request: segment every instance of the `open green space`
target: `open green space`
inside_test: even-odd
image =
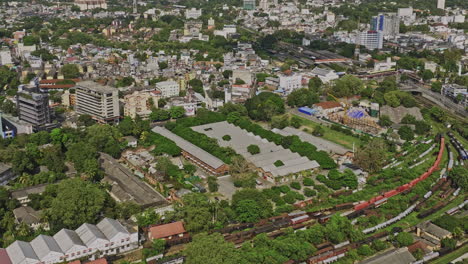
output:
[[[301,119],[302,125],[308,128],[313,130],[316,126],[320,126],[323,128],[324,132],[323,138],[327,140],[335,143],[350,149],[353,149],[353,142],[355,148],[361,145],[362,141],[358,138],[350,135],[347,135],[341,132],[333,130],[327,126],[321,125],[311,120],[305,118],[298,115],[294,115]]]
[[[451,263],[449,262],[459,257],[468,252],[468,244],[465,244],[465,245],[454,251],[442,257],[430,262],[430,264],[442,264]]]

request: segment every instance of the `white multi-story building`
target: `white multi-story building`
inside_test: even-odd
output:
[[[135,230],[129,230],[116,220],[105,218],[96,225],[89,224],[85,223],[75,231],[63,229],[53,236],[40,235],[30,242],[16,241],[4,250],[0,248],[0,253],[4,252],[7,254],[0,254],[0,263],[23,264],[51,264],[67,262],[76,259],[94,259],[114,255],[132,250],[138,247],[138,232]]]
[[[99,8],[106,9],[107,9],[107,5],[106,0],[75,0],[74,3],[76,5],[80,8],[81,11],[95,9]]]
[[[193,8],[186,10],[185,15],[186,19],[196,19],[200,17],[201,17],[202,13],[202,10],[200,9]]]
[[[158,101],[160,98],[160,92],[155,90],[156,91],[135,91],[134,93],[126,95],[124,98],[125,103],[124,110],[124,115],[129,116],[134,119],[137,115],[143,118],[147,118],[150,114],[153,108],[158,108]]]
[[[279,88],[283,90],[284,90],[285,93],[289,93],[293,91],[302,87],[302,75],[298,73],[292,72],[288,72],[290,73],[284,73],[279,75]]]
[[[429,70],[433,72],[433,73],[437,71],[438,64],[434,62],[430,61],[424,63],[424,68],[425,70]]]
[[[9,65],[13,64],[13,63],[10,50],[7,48],[5,49],[1,49],[0,52],[0,66],[5,65]]]
[[[178,83],[174,81],[166,81],[162,82],[156,83],[156,89],[160,91],[161,92],[161,96],[162,98],[166,98],[176,96],[178,96],[180,91],[180,87]]]
[[[76,91],[76,112],[80,114],[88,114],[94,119],[101,123],[116,122],[120,119],[120,111],[118,93],[118,89],[107,86],[104,86],[91,81],[77,82]]]
[[[367,49],[371,50],[378,49],[382,49],[383,47],[383,33],[380,31],[366,31],[364,32],[360,32],[358,36],[358,44],[361,45],[365,46]]]
[[[395,37],[399,34],[400,22],[400,17],[396,14],[398,13],[387,13],[385,14],[380,14],[377,16],[373,17],[371,22],[372,30],[378,31],[382,32],[385,37]]]
[[[445,9],[445,0],[437,0],[437,8],[440,9]]]
[[[384,61],[376,62],[374,65],[374,70],[375,72],[386,71],[392,70],[396,65],[396,62],[392,62],[390,57],[386,57],[388,58]]]
[[[442,88],[442,93],[446,96],[451,98],[455,98],[460,94],[466,94],[467,92],[467,87],[456,84],[444,84]]]
[[[411,17],[413,14],[413,8],[411,7],[407,7],[409,8],[398,8],[398,9],[397,13],[399,17]]]

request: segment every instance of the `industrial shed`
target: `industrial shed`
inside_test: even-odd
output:
[[[316,161],[310,161],[309,159],[264,139],[225,121],[221,122],[192,127],[194,131],[205,134],[209,137],[217,139],[220,146],[233,148],[236,152],[244,157],[248,161],[255,165],[267,180],[274,182],[281,181],[279,178],[287,175],[296,173],[301,171],[314,169],[320,167]],[[246,150],[249,145],[257,145],[261,152],[253,155]],[[281,160],[284,165],[278,167],[274,164],[277,160]],[[232,138],[227,141],[222,139],[224,135],[228,135]]]
[[[182,155],[189,160],[193,162],[203,169],[211,174],[216,175],[223,175],[229,171],[229,166],[224,163],[223,161],[204,150],[173,133],[167,129],[163,127],[154,127],[152,131],[161,135],[175,142],[177,146],[182,149]]]

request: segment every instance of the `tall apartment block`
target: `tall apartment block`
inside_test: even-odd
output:
[[[399,34],[400,26],[400,19],[397,13],[387,13],[385,14],[380,14],[377,16],[373,17],[371,22],[372,30],[376,31],[380,31],[383,33],[384,37],[395,37]]]
[[[357,40],[358,44],[364,46],[368,49],[371,50],[378,49],[382,49],[383,47],[383,33],[380,31],[366,31],[364,32],[360,32],[358,35]]]
[[[243,0],[243,9],[246,10],[255,10],[256,6],[256,0]]]
[[[76,91],[76,112],[80,114],[87,114],[100,123],[114,123],[119,121],[120,117],[120,111],[118,93],[118,89],[107,86],[104,86],[91,81],[77,82]]]
[[[20,88],[18,93],[16,97],[17,102],[17,106],[18,118],[23,121],[27,122],[33,125],[34,130],[38,131],[39,130],[45,129],[46,125],[51,123],[51,110],[49,106],[49,99],[48,95],[36,92],[27,91]]]
[[[440,9],[445,9],[445,0],[437,0],[437,8]]]

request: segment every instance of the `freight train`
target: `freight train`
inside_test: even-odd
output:
[[[439,145],[439,152],[436,160],[432,166],[424,173],[417,178],[408,183],[398,187],[395,189],[388,191],[381,195],[374,197],[367,201],[358,204],[354,206],[354,211],[361,211],[370,207],[378,205],[381,203],[381,200],[385,200],[396,195],[400,194],[413,188],[415,185],[429,177],[433,172],[439,169],[439,166],[442,159],[445,147],[445,141],[444,136],[438,135]]]
[[[450,141],[455,148],[456,150],[459,154],[460,160],[468,160],[468,152],[460,142],[454,137],[453,133],[449,132],[447,133],[448,137],[449,135]]]

